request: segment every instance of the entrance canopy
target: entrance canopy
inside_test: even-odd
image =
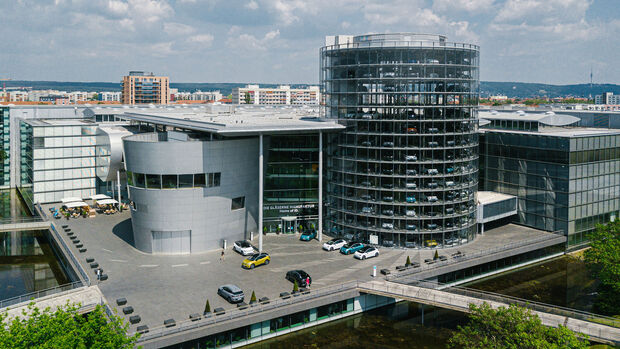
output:
[[[290,221],[294,221],[298,218],[295,216],[285,216],[280,218],[284,221],[287,221],[292,222]]]
[[[97,200],[110,199],[110,196],[103,194],[97,194],[90,197],[91,200]]]
[[[81,198],[77,197],[68,197],[61,199],[61,201],[64,204],[72,202],[81,202],[82,200]]]
[[[83,207],[88,206],[88,204],[84,202],[78,201],[80,202],[69,202],[63,205],[66,207],[69,208]]]
[[[117,204],[118,202],[118,201],[114,199],[108,198],[109,199],[97,200],[97,204],[104,205],[113,204]]]

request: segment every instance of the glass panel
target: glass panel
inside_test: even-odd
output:
[[[221,173],[215,173],[214,176],[214,186],[220,186],[220,183]]]
[[[173,189],[177,188],[177,175],[162,175],[162,188],[165,189]]]
[[[145,188],[145,175],[141,173],[134,173],[134,176],[135,186],[141,188]]]
[[[179,188],[192,188],[193,186],[193,174],[181,174],[183,175],[179,175]]]
[[[133,186],[134,186],[133,173],[129,171],[127,171],[127,179],[128,185]]]
[[[195,174],[194,177],[194,187],[205,187],[206,185],[205,178],[205,174]]]
[[[244,197],[237,197],[239,198],[234,198],[232,199],[231,210],[235,210],[244,208]]]
[[[147,188],[152,189],[161,189],[161,176],[159,175],[151,174],[147,174],[146,176],[146,180]]]

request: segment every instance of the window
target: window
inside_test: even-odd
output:
[[[129,171],[127,171],[127,179],[128,185],[133,186],[134,186],[133,173]]]
[[[141,173],[134,173],[134,180],[135,186],[141,188],[145,188],[145,175]]]
[[[179,188],[192,188],[193,186],[193,175],[191,174],[181,174],[183,175],[179,175]]]
[[[244,205],[245,197],[237,197],[239,198],[234,198],[232,199],[231,210],[235,210],[244,208]]]
[[[161,175],[147,174],[146,177],[146,184],[148,189],[161,189]]]
[[[205,174],[203,173],[201,174],[195,174],[194,177],[194,187],[205,187],[206,185],[205,178]]]
[[[220,186],[220,181],[221,173],[214,173],[214,181],[213,186],[217,187]]]
[[[177,175],[162,175],[162,189],[173,189],[177,188]]]

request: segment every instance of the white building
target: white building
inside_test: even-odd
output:
[[[606,92],[601,95],[599,95],[595,96],[595,104],[598,105],[620,105],[620,95],[614,95],[613,92]]]
[[[292,88],[287,85],[281,85],[276,88],[262,88],[258,85],[248,85],[243,88],[234,88],[232,92],[232,103],[235,104],[285,105],[318,105],[320,100],[320,91],[318,86],[310,86],[307,88]]]
[[[177,91],[174,95],[176,101],[182,100],[205,101],[217,101],[222,99],[222,94],[218,91],[202,91],[198,90],[194,92],[179,92]]]
[[[104,101],[116,102],[120,102],[121,100],[122,92],[111,92],[105,91],[107,92],[100,92],[99,95],[99,100]]]
[[[68,97],[71,104],[72,103],[83,102],[88,100],[89,94],[88,92],[76,91],[72,91],[67,94]]]

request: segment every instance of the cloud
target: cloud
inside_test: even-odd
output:
[[[227,45],[234,48],[242,49],[247,50],[247,49],[251,50],[266,51],[269,47],[280,35],[280,30],[273,30],[266,33],[263,38],[260,39],[250,34],[241,34],[237,36],[230,37],[227,41]]]
[[[164,24],[164,32],[172,36],[187,35],[192,33],[196,30],[194,28],[188,25],[180,23],[168,22]]]
[[[259,7],[258,3],[256,1],[252,0],[251,0],[243,7],[253,10],[257,10]]]
[[[460,12],[465,11],[471,13],[482,13],[491,11],[494,5],[494,0],[434,0],[432,7],[435,10],[439,12]]]
[[[214,39],[214,36],[210,34],[198,34],[200,35],[195,35],[188,38],[188,42],[199,43],[205,45],[205,44],[210,46]]]

